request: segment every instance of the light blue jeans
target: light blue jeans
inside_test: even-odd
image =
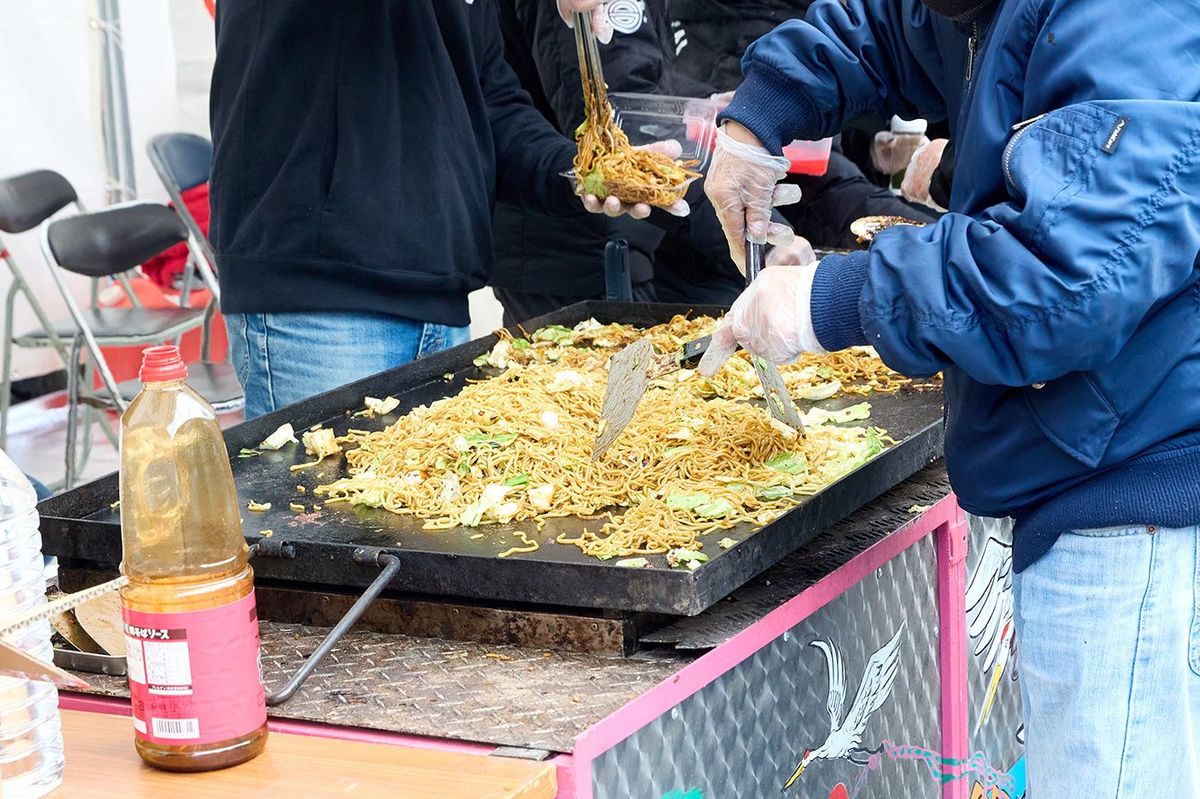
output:
[[[1197,603],[1200,590],[1200,528],[1160,529],[1144,526],[1075,532],[1062,535],[1050,551],[1014,579],[1019,674],[1026,725],[1026,760],[1030,799],[1082,798],[1200,797],[1200,607]]]
[[[247,420],[388,369],[469,340],[468,328],[423,323],[382,314],[331,312],[311,313],[228,314],[226,318],[232,362],[245,392],[245,412]]]

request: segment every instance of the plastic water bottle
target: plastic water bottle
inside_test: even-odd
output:
[[[242,763],[263,751],[267,738],[266,710],[259,663],[259,641],[252,571],[241,525],[240,510],[225,444],[212,407],[186,384],[187,370],[176,346],[146,348],[140,376],[144,387],[122,415],[120,494],[124,553],[122,571],[130,581],[121,591],[136,750],[145,762],[162,770],[204,771]]]
[[[46,795],[61,783],[64,761],[57,691],[52,683],[0,675],[0,775],[4,799],[29,799]],[[46,586],[35,491],[23,474],[4,453],[0,450],[0,617],[18,614],[46,602]],[[6,638],[5,642],[47,662],[52,662],[51,625],[46,621],[36,627]]]

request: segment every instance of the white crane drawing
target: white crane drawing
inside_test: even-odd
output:
[[[901,636],[905,626],[902,622],[892,638],[872,655],[867,664],[855,698],[848,714],[841,719],[846,697],[845,673],[841,654],[832,643],[822,640],[813,641],[810,645],[820,650],[825,657],[829,679],[829,694],[826,707],[830,717],[831,731],[822,745],[803,754],[801,761],[784,785],[785,791],[792,786],[813,761],[845,759],[864,765],[871,752],[860,747],[869,717],[883,706],[892,691],[898,671]]]
[[[1014,648],[1012,572],[1012,545],[995,534],[989,534],[983,546],[979,560],[968,581],[967,596],[968,635],[974,643],[974,657],[982,657],[982,667],[985,672],[991,671],[991,678],[973,731],[977,734],[989,717],[997,697],[1001,679]]]

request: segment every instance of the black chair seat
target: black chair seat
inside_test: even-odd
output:
[[[204,398],[219,411],[229,410],[239,407],[243,404],[243,390],[236,377],[233,367],[228,363],[189,363],[187,384]],[[143,385],[137,380],[130,380],[119,384],[118,389],[126,404],[136,396]],[[87,400],[93,405],[98,400],[111,407],[111,398],[106,388],[91,393]]]
[[[77,195],[70,183],[58,173],[48,170],[39,170],[0,180],[0,231],[12,234],[22,233],[35,227],[66,206],[76,201]]]
[[[201,325],[205,309],[145,308],[99,308],[84,310],[85,319],[94,336],[101,345],[120,345],[135,340],[163,340]],[[27,347],[44,346],[49,343],[49,335],[39,328],[13,338],[19,346]],[[61,339],[68,340],[76,336],[77,330],[74,321],[69,317],[55,321],[53,326],[55,332]]]
[[[129,270],[187,238],[187,229],[182,220],[166,206],[150,203],[140,203],[54,221],[47,229],[47,241],[57,264],[66,270],[91,277],[104,277]]]

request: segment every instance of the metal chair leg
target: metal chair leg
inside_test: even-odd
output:
[[[69,490],[74,487],[76,472],[75,456],[77,419],[79,400],[78,394],[79,366],[78,361],[80,345],[80,341],[77,336],[73,341],[71,349],[71,358],[68,364],[67,375],[68,412],[67,423],[67,436],[65,452],[65,467],[64,490]]]
[[[0,450],[6,446],[8,421],[8,414],[11,401],[12,367],[13,348],[12,344],[13,334],[13,318],[15,303],[15,298],[18,288],[18,283],[14,280],[7,293],[5,305],[5,314],[3,336],[3,372],[0,378]]]

